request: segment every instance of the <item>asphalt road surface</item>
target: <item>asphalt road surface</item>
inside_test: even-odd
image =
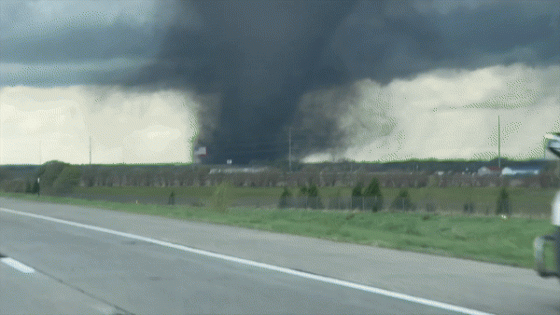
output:
[[[192,314],[209,313],[250,314],[485,314],[560,314],[560,283],[553,279],[540,279],[533,270],[350,244],[209,224],[198,223],[73,206],[36,203],[0,198],[0,314],[32,313],[83,314]]]

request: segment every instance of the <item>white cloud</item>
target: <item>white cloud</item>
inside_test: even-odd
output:
[[[560,131],[560,66],[552,66],[545,68],[534,68],[517,64],[509,66],[498,66],[470,71],[464,70],[438,70],[425,73],[409,80],[396,80],[384,87],[368,79],[355,83],[360,95],[339,122],[339,126],[345,129],[350,136],[347,151],[336,157],[361,161],[398,160],[413,158],[468,159],[474,158],[491,159],[497,155],[497,131],[498,115],[501,119],[502,141],[502,156],[522,159],[543,157],[542,138],[546,132]],[[306,161],[330,160],[333,156],[322,154],[307,156]],[[393,127],[390,134],[382,133],[379,127],[390,123]]]
[[[179,161],[184,160],[186,152],[185,147],[185,143],[181,139],[183,132],[177,129],[159,125],[152,125],[142,130],[137,130],[133,132],[124,139],[125,144],[124,147],[128,155],[134,156],[146,163],[157,163],[163,160],[172,161]]]
[[[89,163],[89,138],[92,138],[92,155],[93,163],[122,163],[189,162],[191,158],[190,153],[192,145],[191,141],[197,131],[196,114],[197,104],[189,94],[176,91],[142,92],[123,91],[115,88],[74,86],[50,88],[8,87],[0,89],[0,164],[31,163],[35,164],[54,159],[75,163]]]

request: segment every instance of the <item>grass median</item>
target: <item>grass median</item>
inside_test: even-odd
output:
[[[225,212],[216,211],[209,208],[118,203],[46,196],[0,193],[0,196],[42,202],[48,202],[69,204],[180,219],[229,225],[319,238],[337,241],[428,253],[504,264],[523,267],[533,267],[533,241],[535,237],[553,232],[553,227],[548,219],[514,218],[503,219],[497,216],[466,216],[420,213],[329,211],[323,210],[232,208]],[[552,257],[550,252],[547,257]]]

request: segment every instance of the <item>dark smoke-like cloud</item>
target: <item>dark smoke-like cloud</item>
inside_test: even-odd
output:
[[[129,84],[134,85],[146,83],[188,87],[195,87],[200,93],[220,93],[220,105],[210,110],[204,110],[204,115],[210,115],[214,129],[206,128],[199,136],[200,145],[208,145],[211,152],[210,162],[223,163],[227,158],[243,164],[253,159],[263,159],[283,156],[287,151],[286,127],[297,110],[298,100],[304,92],[319,87],[340,83],[347,79],[342,63],[338,65],[326,61],[322,54],[327,50],[335,31],[354,6],[352,1],[337,2],[327,1],[292,1],[288,2],[262,1],[199,1],[192,3],[202,23],[201,29],[188,29],[175,26],[167,31],[158,56],[158,62],[141,70]],[[201,116],[202,123],[210,118]]]
[[[352,15],[339,29],[333,41],[332,47],[342,59],[346,68],[353,77],[367,77],[386,84],[396,77],[404,77],[424,71],[437,68],[453,68],[474,69],[499,64],[505,65],[520,62],[530,65],[556,64],[560,62],[560,1],[523,2],[483,1],[472,7],[468,7],[465,2],[441,1],[401,1],[397,2],[386,2],[381,10],[378,2],[361,2]],[[437,8],[447,3],[454,3],[456,7],[447,12],[443,12]]]
[[[557,0],[543,1],[359,1],[201,1],[156,2],[154,18],[144,24],[132,23],[124,15],[102,27],[76,23],[52,32],[26,32],[23,36],[16,31],[34,23],[25,20],[28,15],[17,2],[2,4],[2,30],[17,22],[23,26],[0,33],[0,62],[25,66],[21,69],[39,69],[35,71],[12,71],[2,77],[2,85],[36,85],[91,84],[124,86],[129,88],[152,89],[172,88],[195,91],[208,96],[201,109],[199,143],[208,146],[211,154],[208,162],[223,163],[227,158],[241,164],[257,159],[286,158],[288,130],[292,127],[293,141],[299,141],[299,155],[344,147],[346,135],[336,127],[336,118],[344,112],[345,103],[327,102],[316,92],[307,101],[301,98],[307,93],[329,89],[331,94],[344,99],[354,92],[351,83],[366,77],[384,85],[397,78],[408,78],[437,68],[468,69],[517,63],[538,66],[560,63],[560,4]]]
[[[145,83],[192,87],[203,93],[220,93],[219,105],[205,111],[201,121],[212,121],[214,128],[205,128],[199,139],[201,144],[208,145],[212,153],[210,162],[223,163],[227,158],[242,163],[255,159],[286,157],[288,128],[293,127],[293,137],[300,140],[299,154],[306,154],[344,146],[345,134],[336,128],[335,119],[344,109],[331,102],[317,110],[310,109],[313,103],[300,107],[301,97],[307,92],[335,85],[339,88],[357,79],[366,78],[385,84],[396,78],[404,78],[435,68],[459,68],[474,69],[491,65],[521,62],[531,65],[560,63],[559,11],[555,1],[537,4],[512,2],[485,2],[447,7],[444,1],[368,1],[354,2],[296,1],[290,2],[197,1],[188,3],[188,10],[195,10],[201,24],[197,29],[174,26],[167,31],[158,56],[158,62],[141,71],[131,84]]]

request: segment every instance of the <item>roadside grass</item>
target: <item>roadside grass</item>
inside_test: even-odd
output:
[[[143,186],[116,186],[110,187],[99,186],[95,187],[76,187],[74,192],[93,195],[143,195],[163,197],[167,197],[172,190],[178,196],[201,197],[210,197],[214,191],[216,187],[208,186],[155,187]],[[423,200],[432,199],[451,202],[463,202],[469,200],[485,202],[495,202],[501,187],[448,187],[444,188],[434,187],[424,187],[420,188],[407,188],[413,200]],[[511,198],[522,201],[529,201],[539,203],[545,202],[549,204],[558,188],[534,188],[514,187],[508,189]],[[283,187],[238,187],[232,186],[232,192],[238,197],[279,197],[283,191]],[[349,197],[353,187],[320,187],[319,192],[321,197],[336,197],[339,192],[341,196]],[[386,199],[391,199],[397,196],[401,188],[381,188],[382,193]],[[288,187],[293,195],[297,195],[299,189],[295,187]]]
[[[456,257],[529,268],[534,265],[532,244],[535,237],[554,232],[553,227],[548,219],[521,218],[513,217],[506,220],[496,216],[466,216],[441,214],[389,212],[385,211],[377,213],[351,211],[284,209],[260,209],[241,207],[232,208],[222,213],[209,208],[118,203],[58,197],[5,193],[0,193],[0,196],[42,202],[60,203],[99,208],[142,214],[162,216],[177,219],[222,224],[276,232],[306,236],[337,241]],[[553,257],[551,248],[547,249],[547,258]],[[549,266],[554,263],[550,259]]]
[[[490,214],[494,213],[498,196],[500,192],[501,187],[449,187],[445,188],[433,187],[407,188],[413,204],[420,210],[426,209],[427,204],[433,202],[438,210],[461,212],[465,203],[474,203],[476,213],[483,214]],[[167,203],[167,199],[173,190],[176,199],[185,198],[193,198],[203,201],[207,201],[211,199],[216,188],[192,186],[180,187],[125,187],[77,187],[74,192],[80,196],[97,197],[101,199],[105,197],[140,196],[144,198],[150,198],[156,203],[163,204]],[[538,217],[548,217],[550,213],[550,203],[558,189],[552,188],[529,188],[517,187],[508,189],[510,202],[514,216],[519,214]],[[240,201],[246,198],[255,200],[257,205],[262,202],[263,206],[275,205],[282,193],[283,187],[231,187],[230,191],[233,198],[232,202]],[[328,198],[350,198],[352,188],[344,187],[321,187],[319,192],[324,204],[328,206]],[[387,208],[401,190],[400,188],[382,188],[385,206]],[[290,187],[293,196],[298,196],[298,188]]]

